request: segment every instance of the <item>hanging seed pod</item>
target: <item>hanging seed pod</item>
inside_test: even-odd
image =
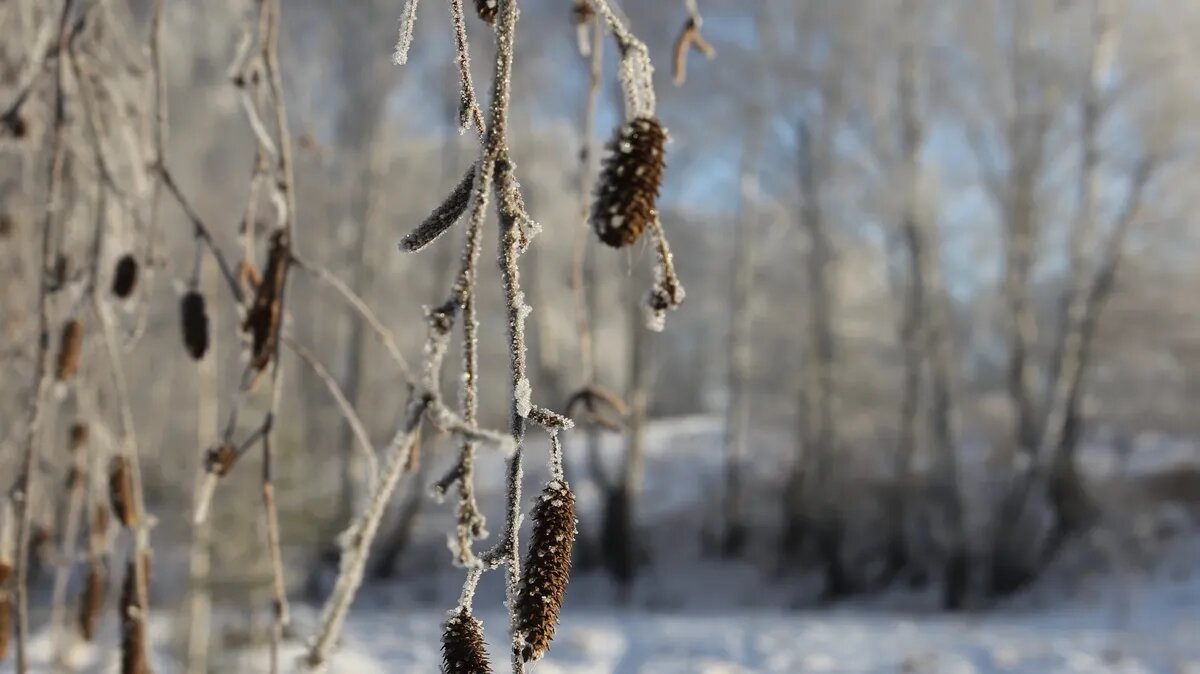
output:
[[[138,263],[132,254],[124,254],[117,262],[114,271],[111,290],[116,297],[124,299],[130,296],[135,288],[138,276]]]
[[[132,477],[128,460],[125,456],[118,456],[113,458],[110,466],[109,479],[110,498],[113,511],[121,522],[126,528],[131,528],[137,523],[137,516],[134,506]]]
[[[280,301],[289,261],[289,252],[286,234],[282,229],[272,234],[270,251],[266,270],[243,324],[243,331],[251,335],[251,357],[250,364],[253,369],[260,372],[265,369],[271,361],[274,351],[278,322],[280,318]]]
[[[0,586],[3,586],[11,574],[13,569],[10,561],[4,560],[0,560]]]
[[[475,0],[475,3],[478,15],[483,21],[489,24],[493,24],[498,10],[498,4],[497,0]]]
[[[467,608],[463,607],[452,613],[445,623],[442,640],[443,663],[442,674],[491,674],[493,670],[489,664],[484,642],[481,622],[472,615]]]
[[[146,629],[143,618],[144,608],[141,604],[138,589],[137,571],[134,560],[130,560],[127,566],[120,599],[121,637],[121,674],[151,674],[146,657]],[[148,571],[143,560],[143,571]]]
[[[7,213],[0,213],[0,239],[4,239],[11,235],[14,228],[14,224],[12,216]]]
[[[52,543],[54,529],[52,524],[45,522],[38,522],[33,524],[30,534],[29,541],[29,547],[32,555],[36,557],[45,559],[50,553],[49,547]]]
[[[533,527],[530,546],[527,552],[515,604],[515,630],[523,642],[519,654],[524,662],[536,661],[544,655],[553,636],[569,579],[573,541],[576,533],[575,497],[564,480],[553,480],[546,485],[533,509]]]
[[[72,378],[77,371],[83,336],[81,323],[75,319],[70,319],[62,328],[56,368],[56,380],[65,382]]]
[[[79,604],[79,629],[84,640],[90,642],[94,639],[101,609],[104,602],[105,587],[104,576],[100,562],[93,561],[89,563],[88,570]]]
[[[102,503],[97,503],[94,509],[92,518],[90,535],[99,541],[103,541],[108,532],[109,518],[109,509],[105,508]]]
[[[53,266],[50,270],[49,269],[52,283],[52,288],[56,290],[61,288],[66,284],[69,273],[69,259],[65,254],[59,253],[56,257]]]
[[[0,664],[4,661],[7,654],[10,635],[12,630],[11,619],[12,606],[10,597],[6,591],[0,590]]]
[[[474,164],[465,174],[444,202],[437,207],[418,227],[403,238],[400,243],[400,248],[407,252],[416,252],[431,244],[443,234],[462,216],[470,202],[471,193],[475,177],[475,169]]]
[[[188,352],[194,360],[201,360],[207,352],[209,341],[209,325],[204,296],[197,291],[193,290],[187,292],[181,300],[181,321],[184,345]]]
[[[604,160],[591,215],[592,226],[602,242],[613,247],[622,247],[635,243],[656,215],[656,203],[665,166],[664,148],[667,133],[654,117],[637,117],[619,128],[614,139],[607,145],[608,153]]]
[[[673,79],[676,86],[682,85],[686,81],[687,55],[690,50],[695,50],[711,60],[715,57],[717,51],[702,36],[700,32],[700,23],[695,16],[688,18],[675,42],[673,64]]]

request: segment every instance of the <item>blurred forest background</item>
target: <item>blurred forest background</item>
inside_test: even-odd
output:
[[[661,333],[647,330],[640,312],[653,256],[650,242],[613,252],[588,230],[580,159],[588,108],[590,24],[574,24],[571,0],[523,0],[508,139],[531,213],[544,227],[522,274],[531,305],[529,370],[537,402],[581,422],[566,438],[568,475],[582,492],[576,571],[611,578],[619,596],[638,601],[638,576],[657,565],[726,567],[812,580],[785,598],[799,606],[914,584],[930,589],[929,607],[977,608],[1026,589],[1069,552],[1104,568],[1102,549],[1149,550],[1163,533],[1162,504],[1183,505],[1193,528],[1200,501],[1195,403],[1200,375],[1200,228],[1196,223],[1200,102],[1200,4],[1166,0],[700,0],[701,33],[716,55],[687,54],[686,82],[673,83],[676,41],[690,13],[685,2],[622,2],[657,66],[658,117],[671,133],[660,210],[688,297]],[[54,582],[80,525],[68,521],[71,424],[86,420],[97,466],[117,451],[123,420],[110,386],[113,357],[125,371],[153,540],[155,604],[182,605],[190,586],[225,606],[266,605],[271,581],[263,540],[256,453],[219,485],[208,525],[190,525],[206,451],[217,443],[242,373],[235,308],[211,259],[198,253],[192,223],[154,171],[156,120],[148,44],[153,2],[79,1],[76,66],[66,71],[59,237],[68,285],[96,270],[103,309],[85,308],[86,292],[70,288],[51,299],[51,355],[68,318],[84,323],[78,376],[52,387],[42,421],[34,510],[34,624],[78,591],[79,577]],[[435,208],[479,152],[473,134],[458,132],[459,77],[445,3],[423,2],[408,64],[391,63],[401,2],[290,0],[282,3],[280,69],[294,145],[296,242],[308,266],[333,272],[366,301],[412,363],[427,333],[421,307],[440,303],[455,276],[461,227],[414,256],[396,243]],[[315,274],[297,273],[289,290],[288,335],[276,444],[276,491],[289,595],[319,603],[337,566],[337,539],[367,491],[359,439],[329,390],[331,379],[361,420],[372,447],[386,444],[404,412],[406,384],[372,328]],[[15,485],[37,373],[37,292],[54,108],[59,2],[0,2],[0,382],[0,489]],[[234,260],[257,162],[245,88],[230,80],[252,4],[242,0],[164,3],[161,56],[167,120],[163,152],[175,186]],[[444,540],[454,516],[427,491],[452,461],[454,442],[428,429],[371,554],[368,583],[412,583],[448,568]],[[486,242],[481,283],[480,422],[502,428],[510,405],[501,279]],[[614,49],[605,43],[585,166],[594,177],[601,145],[622,119]],[[178,302],[199,269],[213,340],[200,362],[180,348]],[[117,259],[128,253],[140,260],[139,284],[125,300],[108,293]],[[618,397],[599,420],[567,401],[589,385]],[[480,82],[494,48],[486,24],[467,16]],[[485,510],[499,523],[501,467],[486,460]],[[254,393],[240,423],[250,431],[271,400]],[[249,229],[265,234],[272,207],[265,189]],[[108,217],[110,232],[93,266],[96,219]],[[451,367],[441,386],[453,400],[459,368]],[[106,351],[102,313],[122,349]],[[591,333],[581,347],[580,316]]]

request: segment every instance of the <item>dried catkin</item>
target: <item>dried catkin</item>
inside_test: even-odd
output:
[[[497,0],[475,0],[475,3],[478,15],[483,21],[489,24],[493,24],[498,10],[498,4]]]
[[[111,289],[112,293],[119,298],[126,298],[131,295],[136,285],[138,274],[138,263],[132,254],[125,254],[117,261],[114,272]]]
[[[137,571],[134,560],[130,560],[127,565],[125,578],[122,587],[120,602],[121,634],[121,674],[151,674],[146,657],[146,627],[143,620],[144,609],[139,598]],[[148,566],[143,558],[143,573],[148,576]]]
[[[492,670],[489,664],[484,642],[481,622],[472,615],[467,608],[463,607],[452,613],[445,623],[442,641],[443,663],[442,674],[491,674]]]
[[[415,229],[401,240],[400,245],[401,249],[408,252],[415,252],[424,248],[436,240],[456,222],[466,210],[470,200],[476,172],[473,165],[465,174],[448,197]]]
[[[84,640],[90,642],[94,639],[101,609],[104,601],[105,587],[103,567],[99,561],[91,561],[88,566],[88,570],[79,604],[79,629]]]
[[[77,371],[82,343],[82,324],[76,319],[70,319],[62,328],[60,343],[60,349],[58,355],[56,369],[56,380],[65,382],[72,378]]]
[[[636,117],[618,129],[613,140],[609,142],[597,188],[591,216],[591,223],[600,240],[611,247],[624,247],[637,241],[656,215],[656,205],[665,165],[665,152],[666,132],[654,117]]]
[[[266,270],[243,324],[243,330],[251,335],[251,367],[258,371],[264,370],[271,361],[275,350],[278,322],[280,318],[280,301],[289,261],[289,252],[286,232],[279,230],[271,236],[271,246]]]
[[[188,352],[194,360],[201,360],[206,353],[209,345],[209,324],[204,297],[200,292],[193,290],[188,292],[181,298],[181,322],[184,345]]]
[[[525,662],[536,661],[544,655],[553,636],[569,579],[573,541],[576,533],[575,497],[564,480],[553,480],[546,485],[533,509],[533,528],[515,604],[515,629],[522,641],[520,656]]]
[[[89,436],[89,428],[86,422],[74,422],[70,428],[69,433],[69,447],[72,452],[77,451],[82,448],[87,441]]]
[[[12,630],[11,621],[11,610],[12,612],[11,600],[6,590],[0,590],[0,664],[5,660],[7,653],[10,634]]]
[[[131,528],[137,523],[137,516],[133,500],[133,484],[128,459],[123,456],[117,456],[111,461],[109,475],[109,489],[112,508],[117,517],[126,528]]]
[[[710,59],[714,58],[716,53],[714,48],[701,36],[699,23],[695,17],[690,17],[685,23],[675,43],[673,65],[673,78],[676,85],[682,85],[686,80],[687,55],[690,50],[694,49]]]

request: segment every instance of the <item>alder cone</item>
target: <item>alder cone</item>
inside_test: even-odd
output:
[[[83,447],[89,437],[89,428],[86,422],[74,422],[71,426],[69,432],[69,446],[72,451],[76,451]]]
[[[443,663],[442,674],[493,674],[489,663],[484,642],[481,622],[477,619],[464,607],[453,613],[445,622],[442,640]]]
[[[81,323],[75,319],[70,319],[63,327],[60,340],[60,348],[56,364],[56,380],[61,381],[67,381],[73,377],[78,367],[83,335]]]
[[[132,559],[128,562],[120,598],[121,636],[121,674],[150,674],[150,670],[146,657],[147,642],[144,615],[144,608],[141,604],[138,591],[136,563]],[[143,557],[143,569],[148,574],[148,568]]]
[[[564,480],[553,480],[546,485],[533,509],[533,526],[530,546],[527,552],[515,604],[515,631],[524,639],[519,655],[525,662],[536,661],[544,655],[554,634],[569,578],[573,543],[576,532],[575,497]]]
[[[125,456],[118,456],[113,459],[110,467],[109,480],[110,499],[114,513],[126,528],[132,528],[136,523],[137,517],[134,505],[132,477],[128,460]]]
[[[657,214],[656,205],[665,166],[665,152],[666,132],[655,118],[646,116],[634,118],[618,129],[614,138],[607,146],[608,153],[604,159],[591,214],[591,224],[601,241],[610,246],[619,248],[635,243]]]
[[[11,614],[12,610],[11,599],[4,591],[0,591],[0,664],[4,661],[6,657],[8,649],[8,645],[12,628],[12,618]]]
[[[104,599],[105,588],[104,579],[100,564],[93,562],[89,567],[79,606],[79,626],[81,634],[84,640],[90,642],[94,639],[100,612]]]
[[[493,24],[497,15],[498,7],[498,0],[475,0],[477,13],[481,20],[489,24]]]
[[[278,230],[272,235],[267,267],[242,327],[251,337],[251,367],[258,372],[264,370],[271,361],[274,354],[281,308],[281,298],[286,277],[290,252],[288,246],[287,235],[284,230]]]
[[[114,272],[111,289],[112,293],[117,297],[122,299],[130,296],[136,286],[138,275],[138,265],[136,259],[130,254],[125,254],[118,260]]]
[[[181,300],[181,321],[184,345],[191,357],[195,360],[201,360],[206,353],[209,346],[209,325],[204,296],[195,290],[186,293]]]

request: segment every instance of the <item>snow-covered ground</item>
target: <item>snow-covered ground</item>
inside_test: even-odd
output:
[[[713,419],[693,418],[652,425],[647,438],[646,491],[638,510],[643,540],[655,562],[644,568],[626,603],[601,572],[577,573],[568,592],[560,626],[548,657],[530,670],[533,674],[761,674],[924,672],[966,674],[1111,673],[1200,674],[1200,530],[1194,514],[1177,505],[1147,514],[1152,551],[1133,549],[1134,533],[1103,532],[1065,554],[1035,588],[1001,605],[968,614],[937,613],[935,596],[900,590],[830,607],[817,606],[815,578],[780,573],[771,538],[776,494],[761,494],[755,512],[757,531],[748,562],[733,563],[705,557],[702,531],[710,524],[717,491],[720,466],[720,424]],[[400,581],[366,586],[352,612],[331,671],[337,674],[430,673],[440,671],[440,624],[457,597],[462,571],[449,567],[443,539],[450,524],[449,505],[434,507],[419,521],[417,538],[402,562]],[[507,619],[503,612],[500,574],[488,574],[475,599],[496,671],[506,671]],[[1174,443],[1144,443],[1121,472],[1148,475],[1181,465],[1197,465],[1196,449]],[[115,627],[110,620],[102,639],[104,650],[80,648],[69,654],[80,672],[116,672]],[[213,671],[253,674],[267,671],[265,651],[222,644]],[[152,624],[157,674],[181,671],[170,655],[179,637],[166,610]],[[292,662],[315,625],[318,607],[294,605],[294,637],[285,644],[285,662]],[[594,525],[601,495],[580,474],[575,479],[584,535]],[[754,471],[767,485],[787,459],[767,451],[755,457]],[[1094,476],[1116,472],[1103,447],[1089,448],[1084,458]],[[50,636],[39,633],[32,644],[35,663],[45,663],[53,656]],[[544,473],[537,445],[531,447],[528,489],[535,490]],[[227,608],[214,638],[251,622]],[[480,499],[496,506],[501,502],[499,479],[481,483]],[[502,475],[498,459],[481,457],[481,475]],[[583,468],[582,457],[568,445],[569,468]],[[763,449],[781,444],[777,438],[762,438]],[[620,448],[611,442],[605,453],[613,460]],[[0,673],[11,672],[11,659]]]
[[[892,614],[858,608],[796,612],[762,610],[696,614],[584,609],[567,612],[548,657],[530,670],[535,674],[719,674],[882,673],[887,672],[1048,674],[1058,672],[1200,674],[1200,583],[1163,586],[1141,596],[1127,624],[1114,627],[1111,607],[1079,605],[1030,613],[1003,611],[974,616]],[[439,671],[440,610],[357,612],[347,626],[347,637],[330,670],[336,674],[386,674]],[[506,618],[501,613],[482,613],[496,670],[503,671]],[[261,651],[225,654],[218,671],[266,672],[266,656]],[[86,672],[115,672],[115,662],[97,663],[94,653],[82,652],[77,655]],[[180,671],[164,658],[155,665],[160,674]],[[44,639],[34,645],[40,663],[48,654]],[[300,644],[289,644],[286,655],[290,659],[300,652]]]

